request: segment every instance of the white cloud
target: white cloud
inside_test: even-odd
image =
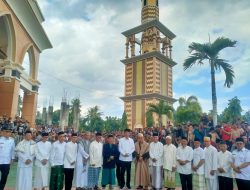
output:
[[[64,88],[68,91],[70,98],[74,98],[76,94],[80,94],[82,105],[82,113],[86,113],[88,107],[99,105],[105,115],[121,116],[123,109],[123,102],[118,98],[124,94],[124,66],[119,60],[123,59],[125,55],[125,37],[121,36],[121,32],[131,28],[140,24],[140,2],[132,0],[121,1],[113,0],[99,0],[91,1],[83,0],[65,1],[57,0],[53,1],[47,0],[40,0],[41,9],[45,16],[46,20],[43,25],[53,45],[53,49],[47,50],[41,54],[40,65],[39,79],[42,83],[39,92],[39,104],[41,106],[46,98],[54,96],[54,106],[59,107]],[[189,53],[187,52],[188,46],[192,41],[204,43],[208,39],[209,32],[212,40],[221,35],[238,40],[241,48],[227,51],[222,56],[228,57],[233,61],[237,78],[235,82],[235,87],[247,85],[250,80],[248,73],[249,69],[250,41],[249,37],[250,29],[248,19],[250,15],[250,6],[249,1],[245,0],[239,2],[231,1],[189,1],[173,1],[160,1],[160,21],[178,36],[173,42],[173,58],[178,64],[174,69],[174,79],[176,83],[181,79],[187,79],[186,83],[193,85],[197,85],[210,80],[210,78],[199,74],[207,69],[208,77],[210,73],[209,66],[195,67],[183,72],[182,62],[188,57]],[[201,103],[204,110],[209,110],[211,106],[211,101],[201,97]],[[218,98],[218,108],[221,110],[225,103],[219,103],[228,100],[223,98]],[[217,75],[218,82],[224,81],[224,76]],[[184,91],[180,96],[186,95]],[[244,49],[243,53],[238,51]]]

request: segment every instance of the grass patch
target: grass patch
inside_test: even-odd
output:
[[[7,182],[6,187],[13,188],[15,187],[16,181],[17,163],[15,162],[11,167]],[[132,164],[131,175],[131,184],[132,188],[134,186],[135,172],[135,168],[134,164]],[[180,182],[179,174],[176,174],[176,185],[181,187]],[[101,176],[100,174],[99,184],[101,184]],[[34,168],[36,167],[33,167],[33,177],[34,175]]]

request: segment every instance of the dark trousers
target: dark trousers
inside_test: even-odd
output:
[[[72,186],[72,183],[74,175],[74,169],[72,168],[64,168],[65,182],[65,190],[71,190]]]
[[[249,189],[250,185],[250,178],[249,180],[237,179],[236,177],[236,181],[238,189],[239,190],[245,190]]]
[[[129,190],[131,188],[130,185],[131,169],[131,162],[121,161],[120,160],[121,166],[121,180],[120,184],[121,182],[120,186],[122,189],[125,185],[125,171],[127,175],[126,180],[126,186]]]
[[[219,188],[219,190],[233,190],[233,178],[218,176]]]
[[[192,190],[192,174],[184,175],[186,174],[180,174],[180,178],[182,187],[182,190]]]
[[[119,159],[116,163],[116,176],[119,188],[121,185],[121,166],[120,161]]]
[[[62,190],[63,188],[64,177],[64,173],[63,166],[61,165],[57,166],[55,166],[51,167],[50,181],[50,185],[49,189],[52,190]]]
[[[0,164],[1,179],[0,182],[0,190],[4,190],[5,184],[6,186],[7,179],[9,172],[10,168],[10,164]]]

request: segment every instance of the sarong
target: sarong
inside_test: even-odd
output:
[[[35,169],[35,173],[34,186],[35,188],[39,188],[48,187],[49,183],[49,168],[47,167],[36,167]]]
[[[199,175],[194,173],[192,178],[193,190],[206,190],[205,177],[204,175]]]
[[[92,167],[89,167],[88,172],[88,188],[95,188],[93,187],[98,186],[99,175],[100,171],[100,167],[96,168]]]
[[[152,177],[151,175],[152,181],[152,187],[158,189],[162,188],[162,166],[152,166],[152,175],[151,173]]]
[[[164,186],[168,188],[175,188],[176,186],[176,179],[175,175],[176,177],[176,172],[173,172],[169,170],[165,169],[164,170]]]
[[[53,166],[51,169],[50,186],[49,190],[62,190],[64,185],[64,170],[63,166],[59,165],[61,166]]]
[[[115,185],[116,181],[115,179],[116,177],[115,172],[115,168],[109,169],[103,168],[102,171],[102,180],[101,184],[104,185],[109,185],[107,184],[114,185]]]

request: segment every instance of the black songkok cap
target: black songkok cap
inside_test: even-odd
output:
[[[224,141],[220,141],[220,144],[222,145],[226,145],[228,144]]]
[[[42,137],[48,136],[50,135],[46,132],[42,132]]]
[[[64,133],[65,132],[62,131],[58,132],[57,136],[58,135],[59,136],[60,135],[64,135]]]
[[[94,135],[98,136],[102,136],[103,135],[99,132],[98,132]]]
[[[124,132],[130,132],[132,130],[129,129],[125,129]]]
[[[153,136],[159,136],[158,132],[153,132]]]
[[[114,137],[112,134],[110,134],[109,133],[108,138]]]
[[[72,133],[71,137],[72,136],[73,137],[77,137],[78,136],[77,133]]]
[[[239,137],[241,138],[236,138],[236,142],[243,142],[244,144],[244,142],[243,138]]]
[[[195,137],[194,141],[200,142],[200,139],[196,138]]]
[[[31,130],[27,130],[26,129],[25,134],[32,134]]]
[[[183,140],[187,140],[188,141],[187,137],[182,136],[184,137],[180,138]]]

